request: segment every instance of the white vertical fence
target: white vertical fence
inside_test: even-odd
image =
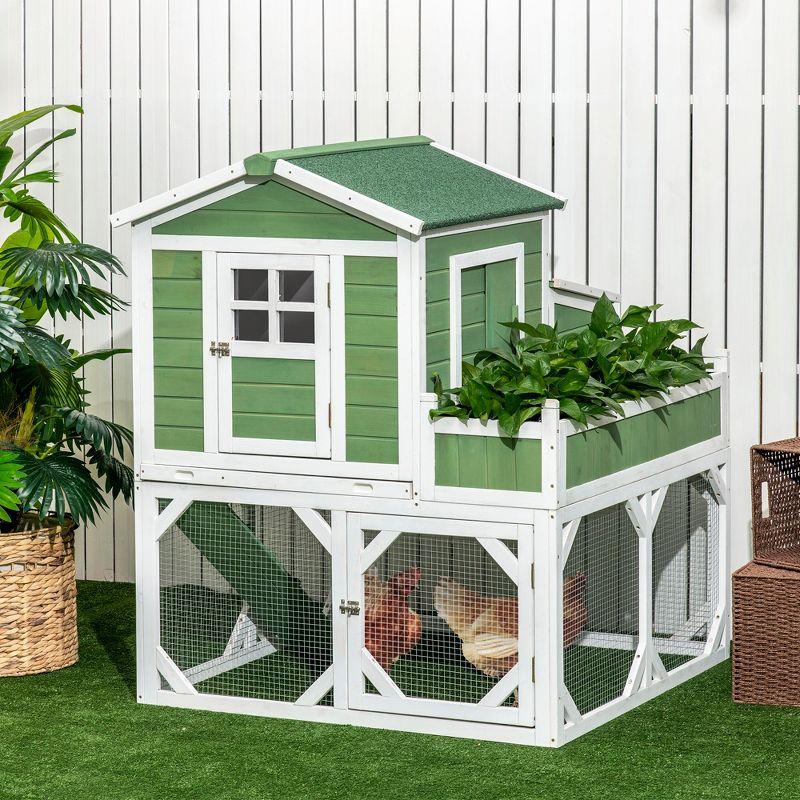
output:
[[[62,111],[14,143],[22,150],[32,147],[47,131],[77,124],[79,135],[56,145],[55,160],[62,182],[41,193],[86,241],[110,247],[127,263],[130,251],[129,231],[109,229],[106,214],[261,149],[420,133],[569,196],[569,205],[553,223],[556,274],[621,291],[626,302],[661,302],[667,315],[689,315],[704,326],[711,351],[731,350],[734,533],[733,564],[748,558],[748,446],[798,432],[798,0],[0,0],[0,115],[52,101],[82,103],[83,119]],[[133,578],[132,514],[118,502],[96,527],[81,533],[78,571],[86,578],[128,580]],[[88,376],[98,412],[130,425],[130,360],[93,365]],[[130,344],[130,314],[121,311],[109,319],[54,326],[88,348]],[[129,279],[115,276],[113,290],[128,298]]]

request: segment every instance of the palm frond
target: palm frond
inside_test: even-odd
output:
[[[46,288],[37,289],[30,285],[26,286],[18,285],[13,287],[9,290],[18,300],[18,304],[29,303],[35,307],[42,307],[53,317],[59,315],[65,319],[70,315],[78,316],[83,314],[93,319],[95,314],[106,315],[129,305],[111,293],[98,287],[94,287],[87,283],[79,283],[75,295],[70,291],[64,291],[60,294],[50,294]]]
[[[20,336],[22,341],[18,350],[19,361],[24,365],[33,364],[37,362],[49,370],[57,370],[64,369],[71,361],[72,355],[63,342],[37,326],[29,325],[22,325],[19,330]]]
[[[120,261],[112,254],[101,248],[79,242],[63,243],[44,242],[38,247],[12,247],[0,252],[0,272],[16,284],[29,285],[39,292],[43,292],[50,296],[60,296],[67,290],[76,298],[82,284],[91,284],[90,271],[103,278],[110,274],[125,274]]]
[[[7,186],[0,185],[0,206],[4,206],[3,215],[11,222],[19,222],[22,228],[32,235],[37,235],[44,239],[50,239],[55,238],[60,244],[66,236],[72,243],[77,240],[62,220],[39,199],[31,195],[27,189],[16,191]]]
[[[131,348],[110,348],[108,349],[101,349],[85,352],[81,354],[74,354],[72,359],[73,367],[75,371],[91,361],[104,361],[116,355],[130,353]]]
[[[21,129],[43,117],[61,108],[66,108],[77,113],[83,113],[83,109],[79,105],[71,104],[58,104],[56,105],[47,105],[25,110],[7,118],[0,120],[0,144],[5,144],[13,133]]]
[[[15,180],[27,167],[31,163],[43,152],[51,147],[55,142],[75,135],[76,129],[72,128],[63,131],[43,143],[32,152],[5,178],[5,182],[13,184],[23,183],[27,180]],[[43,170],[38,173],[28,173],[25,177],[29,182],[31,179],[31,175],[42,174],[48,172],[53,176],[51,182],[55,182],[55,173],[51,170]]]
[[[17,491],[24,510],[37,511],[42,519],[54,514],[62,524],[69,512],[78,523],[94,522],[96,514],[108,506],[92,475],[83,462],[70,453],[60,451],[39,457],[21,449],[8,447],[16,455],[16,459],[24,473],[21,486]]]
[[[111,494],[114,499],[121,495],[126,503],[130,503],[133,497],[134,487],[134,475],[132,469],[118,458],[90,447],[86,452],[87,462],[94,466],[99,477],[104,479],[104,491]]]
[[[125,445],[131,451],[133,446],[133,434],[129,429],[117,423],[105,420],[97,416],[75,408],[62,407],[55,410],[63,421],[63,431],[65,435],[76,434],[86,444],[95,450],[105,454],[112,455],[115,450],[119,456],[124,455]]]
[[[15,453],[4,449],[0,449],[0,521],[7,522],[12,521],[8,510],[15,511],[20,507],[20,500],[16,491],[23,485],[24,476]]]
[[[15,356],[23,345],[22,330],[25,326],[21,316],[21,311],[16,305],[13,297],[2,290],[0,294],[0,373],[5,372],[12,364]]]

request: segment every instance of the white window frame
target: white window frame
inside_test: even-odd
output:
[[[461,322],[462,318],[461,285],[461,274],[463,270],[486,265],[515,259],[515,274],[517,318],[522,322],[525,318],[525,305],[524,242],[516,243],[457,254],[450,257],[449,262],[450,344],[450,371],[449,386],[454,387],[460,386],[462,377],[462,351]]]
[[[229,343],[230,357],[218,358],[219,448],[222,452],[331,458],[331,435],[329,423],[330,385],[330,324],[328,302],[329,260],[327,256],[312,255],[252,253],[219,253],[217,257],[217,340]],[[277,358],[315,361],[315,441],[234,437],[232,429],[232,361],[233,357]],[[278,340],[279,323],[278,312],[285,310],[310,311],[313,304],[315,343],[285,343]],[[234,313],[235,309],[263,309],[269,312],[269,341],[239,341],[234,338]],[[298,303],[279,301],[279,271],[314,271],[314,303]],[[234,301],[234,271],[238,269],[268,270],[268,301]]]

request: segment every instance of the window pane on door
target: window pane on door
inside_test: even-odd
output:
[[[312,271],[280,271],[280,300],[286,302],[314,302],[314,275]]]
[[[280,314],[280,342],[303,343],[314,343],[314,316],[313,312],[283,311]]]
[[[234,269],[234,300],[257,301],[268,301],[268,270]]]
[[[243,310],[239,309],[234,311],[235,333],[235,339],[241,341],[254,341],[265,342],[269,340],[269,316],[267,311],[257,310]]]

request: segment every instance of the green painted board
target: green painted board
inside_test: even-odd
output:
[[[555,304],[554,311],[556,325],[559,332],[564,333],[576,330],[585,327],[589,324],[592,312],[560,304]]]
[[[153,230],[153,234],[223,236],[250,236],[286,238],[339,239],[395,241],[396,234],[347,213],[295,190],[270,181],[252,187],[157,226]]]
[[[157,449],[189,451],[197,451],[202,452],[204,448],[204,437],[202,428],[179,427],[163,426],[156,424],[154,442]]]
[[[152,255],[153,273],[153,279],[180,279],[200,281],[202,276],[202,256],[200,252],[194,251],[176,251],[154,250]]]
[[[203,369],[174,367],[161,367],[155,366],[154,371],[155,397],[170,397],[203,398]],[[156,425],[161,422],[156,416]]]
[[[316,440],[315,393],[315,363],[311,360],[241,357],[233,357],[232,362],[232,432],[234,437],[307,441]]]
[[[511,490],[534,492],[541,491],[541,440],[523,439],[511,440],[494,436],[480,436],[449,434],[435,434],[435,483],[439,486]]]
[[[655,410],[648,411],[610,424],[571,435],[567,438],[566,455],[567,487],[570,488],[678,451],[720,435],[721,427],[720,389],[710,391]]]
[[[361,257],[345,257],[345,377],[346,457],[348,461],[396,464],[398,460],[397,315],[397,263],[395,258]]]

